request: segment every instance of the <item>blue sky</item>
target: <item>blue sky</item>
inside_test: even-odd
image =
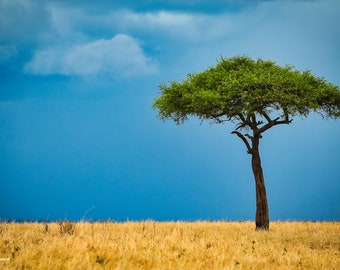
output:
[[[220,56],[230,57],[241,54],[273,60],[282,65],[290,64],[301,70],[307,69],[335,84],[340,85],[340,2],[336,0],[292,1],[201,0],[125,1],[0,0],[0,218],[10,220],[56,220],[60,219],[113,220],[255,220],[255,191],[249,156],[242,142],[231,134],[235,124],[212,125],[193,119],[180,126],[157,119],[157,112],[151,109],[153,99],[159,95],[158,84],[181,79],[188,73],[201,71],[214,64]],[[307,118],[295,118],[292,125],[276,127],[266,133],[261,143],[261,150],[269,203],[271,220],[340,220],[340,121],[322,120],[318,114]]]

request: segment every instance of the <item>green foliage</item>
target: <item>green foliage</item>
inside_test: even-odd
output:
[[[97,255],[96,259],[96,263],[98,263],[102,265],[105,263],[105,259],[102,257],[98,255]]]
[[[340,117],[340,92],[339,87],[327,82],[322,78],[314,77],[309,70],[301,72],[290,66],[282,67],[271,61],[265,61],[261,59],[254,60],[246,56],[237,56],[232,58],[220,58],[216,66],[211,67],[201,73],[189,74],[181,82],[171,81],[168,86],[164,83],[159,86],[161,96],[154,100],[153,107],[159,110],[159,116],[162,120],[171,119],[180,124],[190,116],[195,116],[203,120],[211,120],[218,123],[224,121],[246,119],[253,115],[272,120],[268,116],[277,110],[282,118],[288,120],[289,116],[301,115],[306,116],[313,111],[321,113],[323,117],[336,118]]]

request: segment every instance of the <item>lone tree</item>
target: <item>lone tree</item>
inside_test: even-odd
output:
[[[247,152],[252,158],[252,170],[255,178],[256,194],[256,229],[269,230],[269,221],[268,206],[264,179],[259,150],[259,143],[263,133],[274,126],[292,123],[292,117],[297,115],[306,116],[311,112],[319,112],[323,118],[340,118],[340,92],[339,87],[327,82],[322,78],[314,77],[309,70],[301,72],[290,66],[282,67],[271,61],[265,61],[261,59],[254,60],[246,56],[238,56],[230,58],[221,58],[216,65],[200,73],[194,74],[188,74],[186,78],[179,82],[171,81],[169,87],[164,83],[159,86],[161,96],[154,100],[153,107],[159,110],[159,118],[163,120],[172,119],[178,124],[183,123],[190,116],[195,116],[202,120],[208,120],[214,123],[223,123],[227,121],[237,123],[236,128],[232,133],[238,136],[246,146]]]

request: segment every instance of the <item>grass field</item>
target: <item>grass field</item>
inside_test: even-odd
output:
[[[254,231],[254,222],[160,222],[146,221],[117,223],[112,222],[90,223],[83,222],[75,223],[67,222],[61,223],[0,223],[0,269],[272,269],[340,269],[340,222],[272,222],[270,232]]]

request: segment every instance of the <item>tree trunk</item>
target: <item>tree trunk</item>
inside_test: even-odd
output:
[[[255,180],[256,192],[256,230],[269,230],[269,218],[267,198],[263,172],[261,164],[259,149],[259,143],[260,137],[254,137],[252,141],[252,149],[251,153],[252,157],[252,168]]]

